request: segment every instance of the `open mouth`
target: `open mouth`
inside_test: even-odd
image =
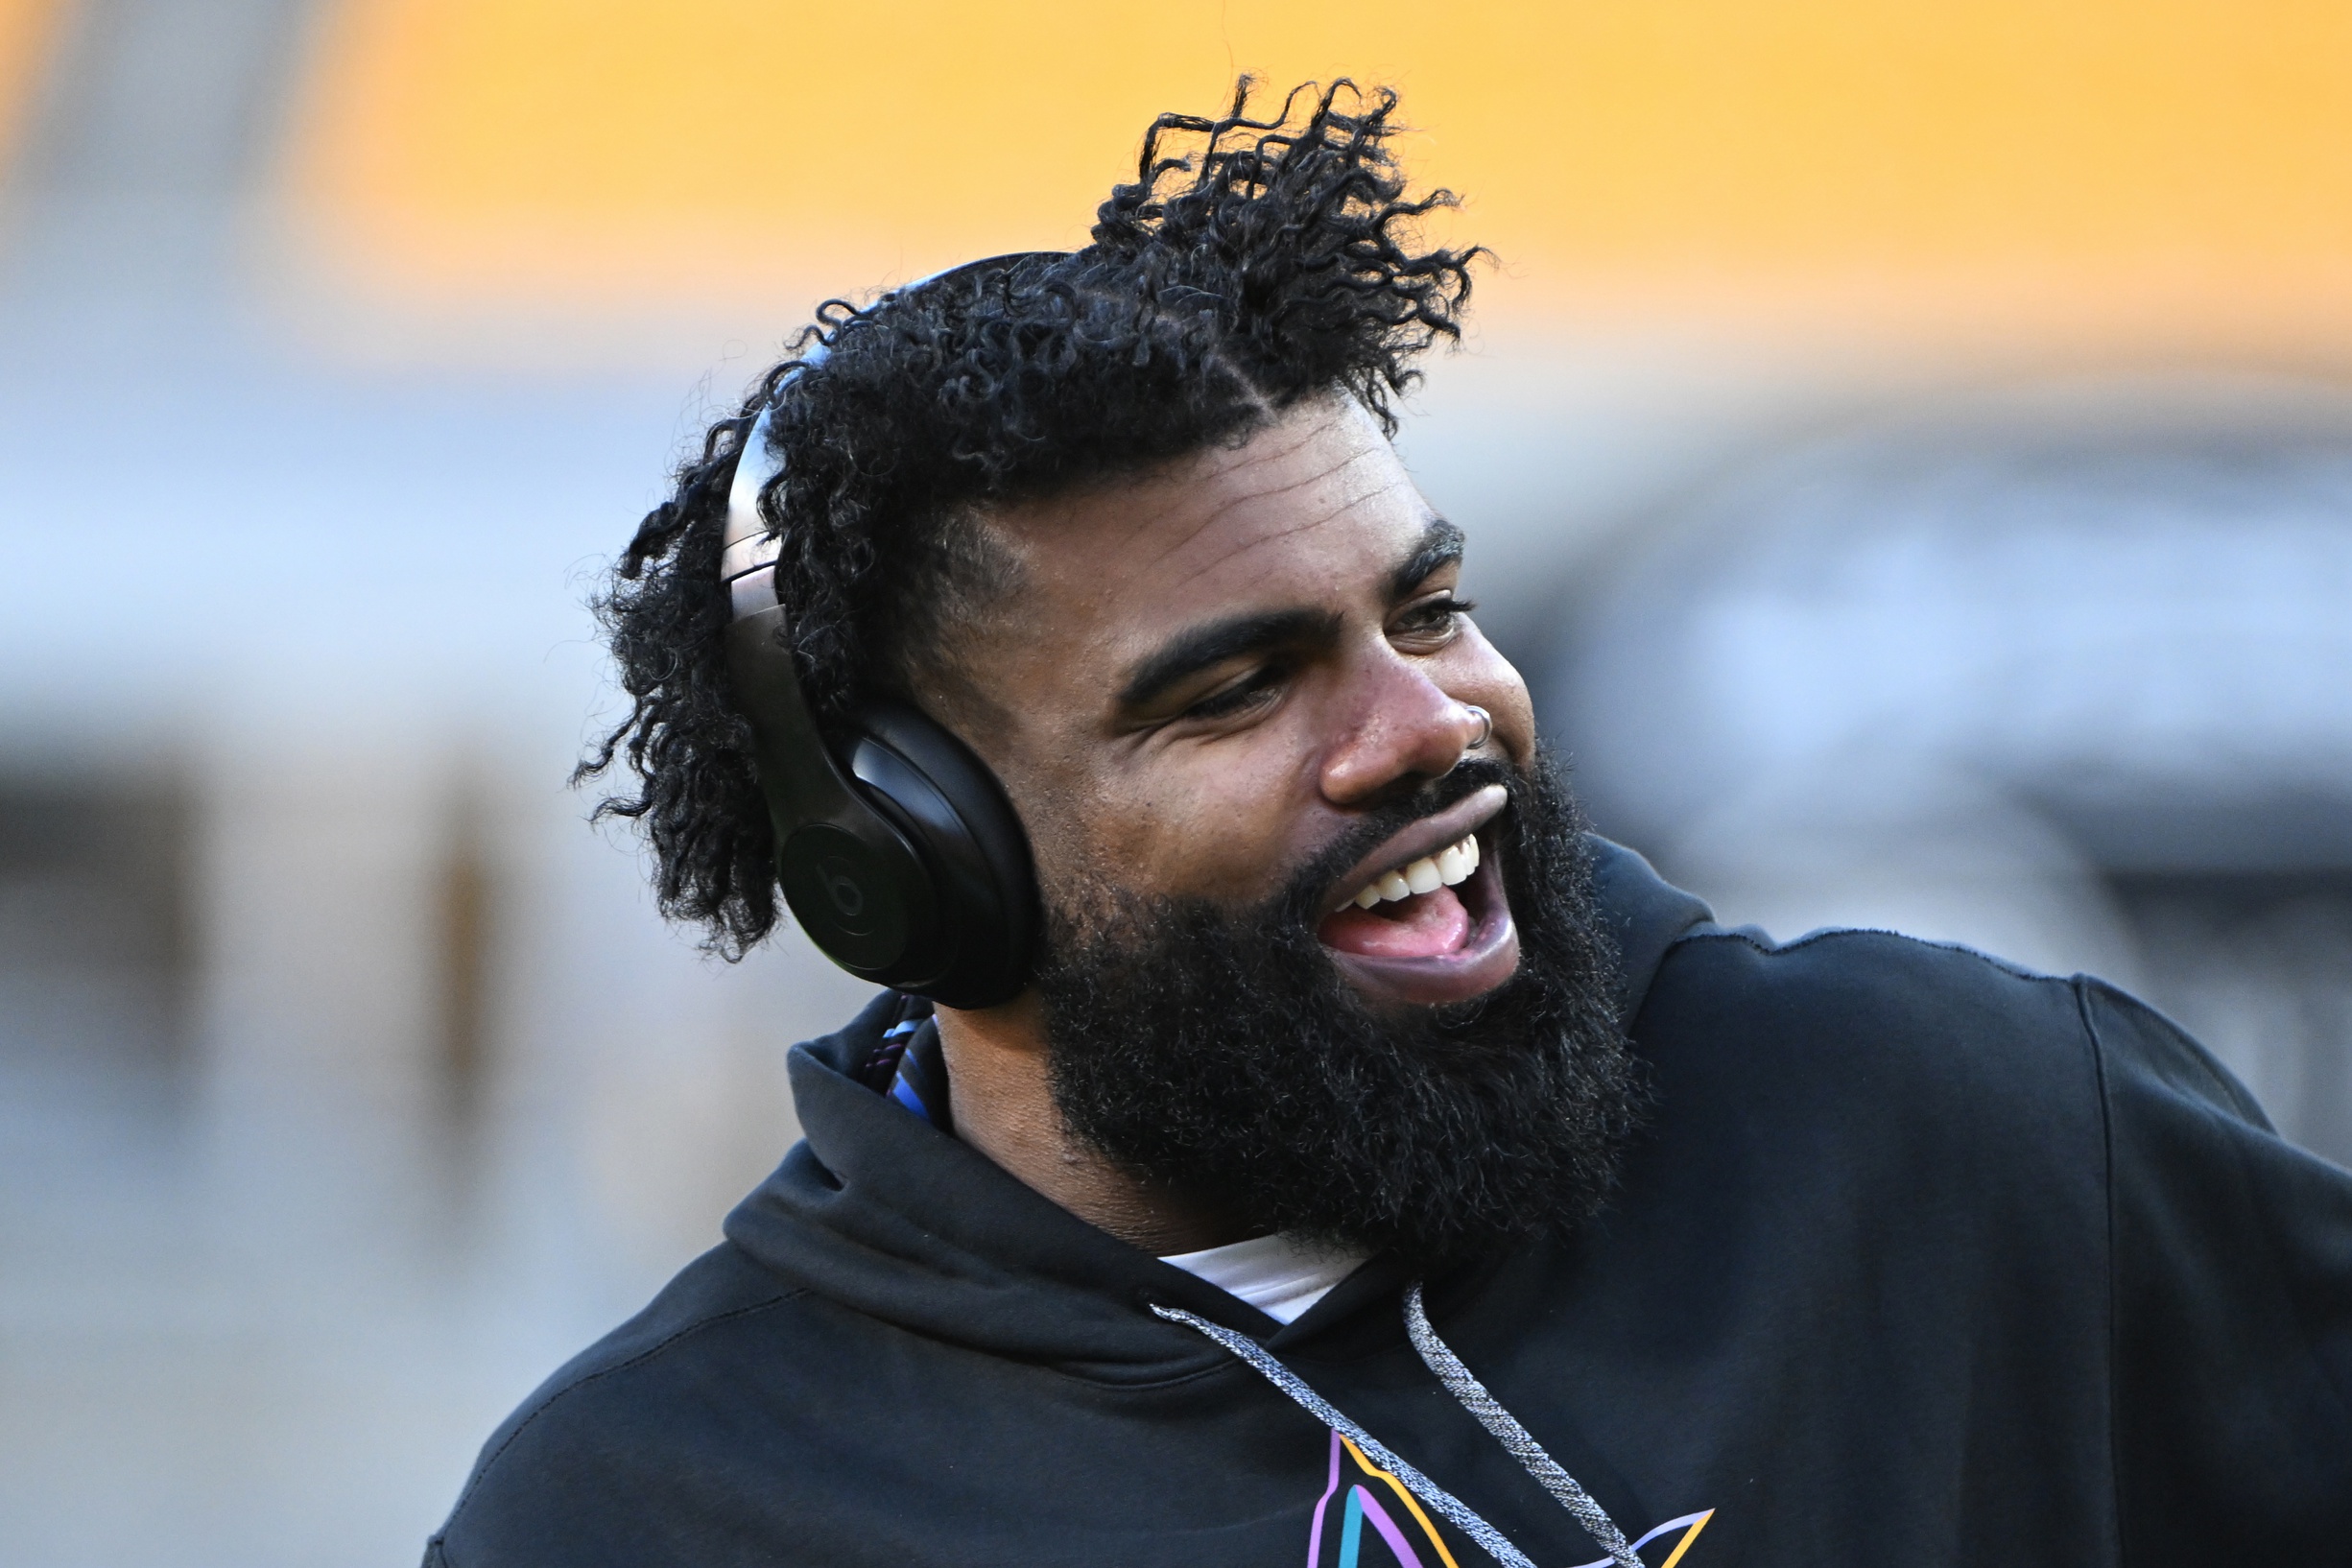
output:
[[[1361,989],[1385,1000],[1425,1003],[1462,1000],[1482,994],[1506,981],[1518,965],[1518,939],[1493,852],[1491,826],[1505,800],[1500,786],[1485,790],[1402,835],[1342,884],[1317,933],[1325,948]],[[1434,847],[1424,847],[1434,833],[1439,837]]]
[[[1318,935],[1336,950],[1375,957],[1416,958],[1438,956],[1460,950],[1475,924],[1461,891],[1480,866],[1481,851],[1475,832],[1437,852],[1389,870],[1365,885],[1347,906],[1326,917]]]

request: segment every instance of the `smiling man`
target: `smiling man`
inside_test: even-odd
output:
[[[1342,92],[1296,96],[1267,122],[1162,117],[1082,250],[991,258],[850,307],[831,305],[641,527],[604,607],[633,710],[589,769],[630,763],[666,908],[739,953],[790,911],[840,962],[889,986],[855,1022],[791,1057],[804,1139],[659,1299],[555,1376],[491,1438],[428,1564],[1072,1564],[1460,1568],[1466,1564],[2183,1563],[2340,1560],[2352,1515],[2352,1177],[2278,1141],[2242,1089],[2174,1028],[2115,990],[1871,932],[1785,944],[1723,928],[1630,853],[1590,837],[1535,734],[1526,690],[1459,596],[1464,534],[1420,495],[1389,441],[1415,355],[1457,332],[1471,255],[1416,247],[1418,216],[1384,153],[1390,103]]]

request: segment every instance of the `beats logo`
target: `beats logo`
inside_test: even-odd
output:
[[[843,921],[854,922],[865,910],[866,895],[857,879],[856,869],[847,859],[837,855],[824,857],[819,864],[819,874],[827,895]]]

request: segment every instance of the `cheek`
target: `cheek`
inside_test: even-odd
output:
[[[1249,902],[1274,891],[1295,851],[1290,842],[1293,814],[1284,812],[1286,769],[1254,767],[1239,756],[1216,756],[1212,750],[1173,766],[1168,757],[1095,781],[1090,789],[1059,795],[1057,808],[1032,832],[1040,874],[1048,887],[1078,881],[1106,881],[1142,892]]]
[[[1531,695],[1519,672],[1473,627],[1459,649],[1461,661],[1445,683],[1449,693],[1459,700],[1485,707],[1493,719],[1495,738],[1513,759],[1523,764],[1532,757],[1535,740],[1535,725]]]
[[[1485,703],[1494,718],[1496,736],[1512,759],[1523,766],[1532,761],[1535,750],[1536,731],[1532,701],[1523,683],[1514,680],[1490,703]]]

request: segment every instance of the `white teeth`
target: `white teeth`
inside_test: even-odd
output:
[[[1394,901],[1436,891],[1438,887],[1459,885],[1476,872],[1480,863],[1480,850],[1476,835],[1471,835],[1430,857],[1423,857],[1397,870],[1387,872],[1361,891],[1352,901],[1357,907],[1368,910],[1383,901]]]

